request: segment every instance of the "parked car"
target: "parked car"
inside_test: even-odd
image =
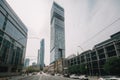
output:
[[[54,75],[56,76],[60,76],[60,74],[58,73],[56,74]]]
[[[70,75],[68,74],[64,74],[64,77],[70,77]]]
[[[79,80],[88,80],[88,77],[85,75],[81,75],[79,78]]]
[[[37,75],[37,72],[33,72],[32,75]]]
[[[73,74],[69,76],[71,77],[69,78],[75,79],[79,79],[79,76],[75,74]]]
[[[120,78],[113,76],[103,76],[99,78],[97,79],[99,80],[120,80]]]
[[[53,76],[56,74],[52,73],[50,74]]]

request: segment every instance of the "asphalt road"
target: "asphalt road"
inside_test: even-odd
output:
[[[67,78],[60,76],[54,76],[43,74],[37,74],[39,75],[34,75],[23,77],[16,77],[16,78],[14,77],[11,79],[8,80],[80,80],[78,79],[73,79]]]
[[[28,75],[24,76],[15,76],[5,79],[0,79],[1,80],[80,80],[78,79],[72,79],[60,76],[52,76],[48,74],[43,73],[43,74],[32,75],[26,76]],[[98,80],[98,77],[94,76],[89,76],[89,78],[88,76],[89,80]]]

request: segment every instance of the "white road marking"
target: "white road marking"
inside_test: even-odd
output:
[[[39,80],[42,80],[42,76],[41,74]]]

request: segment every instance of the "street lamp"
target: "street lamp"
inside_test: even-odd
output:
[[[81,46],[78,46],[83,52],[84,50]]]

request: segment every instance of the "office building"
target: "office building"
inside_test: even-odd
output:
[[[44,66],[44,55],[45,51],[43,50],[45,49],[44,46],[45,43],[43,38],[40,43],[40,50],[38,50],[38,64],[37,62],[38,66],[40,66],[42,69]]]
[[[0,76],[5,75],[10,75],[10,73],[20,72],[21,71],[23,66],[24,66],[24,60],[26,48],[27,38],[27,33],[28,31],[26,27],[22,22],[20,19],[15,13],[6,1],[7,0],[0,0]]]
[[[75,65],[80,65],[82,64],[86,65],[86,70],[87,68],[86,74],[91,75],[106,75],[107,73],[107,75],[109,74],[104,71],[104,67],[103,67],[107,60],[113,57],[120,57],[120,32],[117,33],[113,34],[110,39],[109,39],[94,46],[95,47],[91,50],[86,51],[77,56],[70,58],[68,58],[68,61],[69,67]]]
[[[50,43],[50,63],[52,63],[61,58],[65,58],[65,34],[64,19],[64,9],[56,3],[54,1],[51,11],[51,28]]]
[[[24,67],[28,67],[29,65],[30,59],[28,58],[25,59]]]
[[[40,49],[38,49],[38,53],[37,60],[37,64],[39,67],[40,63]]]
[[[34,62],[33,61],[32,66],[37,66],[36,62]]]

